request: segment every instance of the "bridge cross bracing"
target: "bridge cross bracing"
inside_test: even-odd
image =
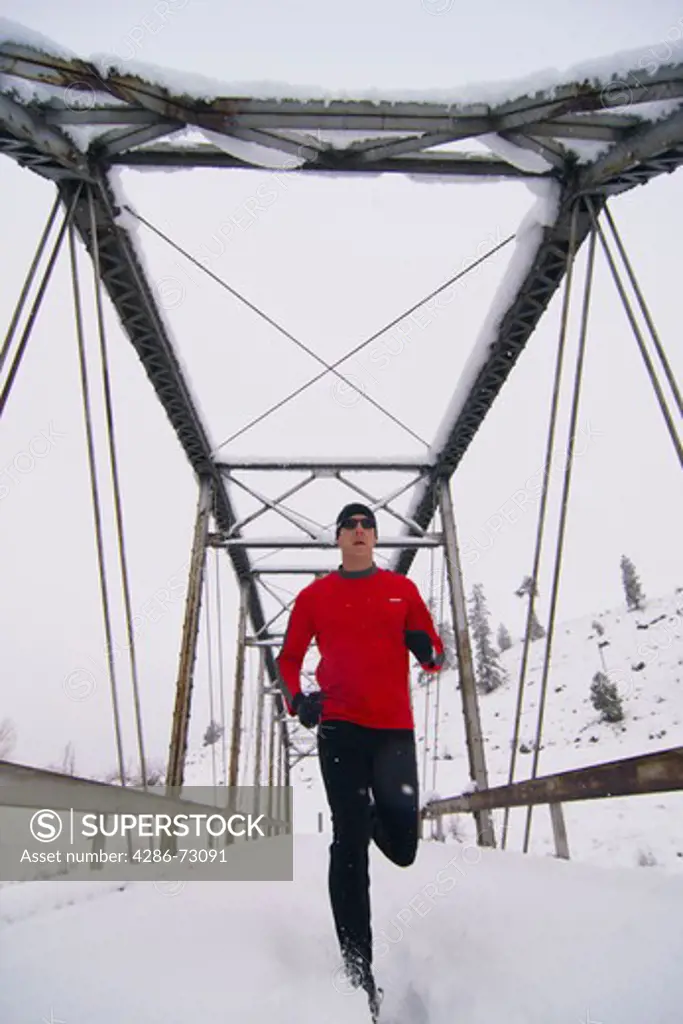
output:
[[[282,713],[275,659],[282,632],[263,600],[269,595],[284,615],[288,606],[277,597],[268,576],[296,575],[304,579],[331,567],[329,561],[263,561],[257,553],[333,549],[331,528],[292,513],[286,503],[293,491],[327,479],[385,512],[395,534],[383,533],[378,553],[397,571],[408,573],[420,548],[444,547],[444,491],[567,273],[572,223],[578,252],[610,198],[677,169],[683,161],[683,64],[671,62],[646,73],[639,66],[610,68],[568,81],[511,87],[496,97],[441,100],[399,97],[347,100],[327,96],[295,97],[284,87],[281,95],[204,95],[130,75],[113,66],[57,56],[18,40],[0,43],[0,150],[23,167],[54,183],[63,207],[71,211],[75,230],[98,267],[101,280],[197,478],[210,486],[212,531],[205,516],[203,543],[226,551],[244,594],[249,623],[244,644],[262,648],[265,668],[278,708],[286,777],[294,761],[312,752],[310,742]],[[246,172],[271,167],[305,176],[403,175],[426,181],[530,181],[546,199],[528,245],[517,252],[513,288],[494,297],[486,328],[472,352],[439,430],[420,458],[373,459],[291,458],[285,450],[263,459],[237,458],[214,445],[179,361],[164,310],[137,246],[131,211],[117,181],[117,168],[208,168]],[[295,475],[298,480],[280,496],[264,494],[247,481],[251,472]],[[395,490],[359,483],[356,473],[379,477],[388,470],[408,480]],[[291,528],[287,535],[255,533],[263,513],[274,513]],[[237,512],[239,490],[248,493],[258,508],[247,517]],[[408,510],[397,512],[394,498],[410,489]],[[184,748],[180,731],[176,753],[181,777]]]

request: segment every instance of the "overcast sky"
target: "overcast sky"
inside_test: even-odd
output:
[[[168,5],[125,0],[87,17],[81,3],[3,0],[0,12],[85,58],[102,53],[223,80],[282,81],[331,89],[442,88],[513,79],[640,47],[644,53],[668,39],[683,52],[683,7],[673,0],[553,6],[538,2],[465,5],[447,0],[351,0],[344,5],[169,1]],[[347,351],[516,229],[536,200],[525,184],[420,183],[391,176],[352,180],[255,172],[194,170],[167,174],[124,171],[118,179],[132,206],[329,362]],[[37,764],[55,763],[68,740],[76,747],[76,771],[85,774],[113,766],[115,759],[68,262],[60,260],[8,406],[0,439],[3,657],[1,717],[10,716],[18,732],[15,760]],[[561,619],[596,612],[621,602],[620,554],[632,556],[649,597],[683,584],[680,538],[683,505],[678,464],[628,323],[600,257],[596,274],[559,611]],[[196,495],[193,476],[132,347],[107,309],[134,612],[145,619],[137,633],[148,756],[166,759]],[[530,342],[453,480],[467,588],[483,582],[495,626],[503,619],[516,636],[523,627],[524,605],[513,593],[531,566],[559,317],[559,295]],[[137,236],[213,444],[218,444],[320,369],[319,365],[140,226]],[[514,248],[511,244],[454,288],[454,300],[424,328],[413,327],[401,350],[372,347],[345,369],[427,443],[433,438]],[[240,455],[421,455],[426,448],[366,402],[353,400],[327,377],[294,402],[220,451]],[[678,173],[632,191],[612,206],[672,364],[680,377],[680,240],[683,235],[682,179]],[[0,314],[7,324],[54,194],[49,184],[4,158],[0,163],[5,252]],[[347,493],[320,483],[289,504],[324,525],[332,521]],[[232,686],[236,602],[230,563],[220,559],[226,684]],[[109,488],[105,481],[106,530],[117,639],[125,636]],[[192,736],[199,743],[209,715],[205,634],[201,637]],[[125,657],[117,660],[128,757],[135,757],[130,680]],[[266,180],[277,197],[251,219],[246,203]],[[538,615],[547,616],[553,552],[547,548]],[[429,598],[429,558],[420,558],[412,575]],[[90,353],[96,349],[91,291],[87,290]],[[99,465],[106,468],[102,415],[97,420]],[[288,532],[277,520],[265,519],[259,532]],[[522,491],[532,496],[519,511],[510,499]],[[91,283],[89,264],[82,257],[83,283]],[[378,493],[386,483],[370,479],[367,489]],[[239,512],[253,506],[236,491]],[[566,436],[567,401],[557,448]],[[284,490],[289,480],[257,485]],[[385,518],[382,531],[397,532]]]

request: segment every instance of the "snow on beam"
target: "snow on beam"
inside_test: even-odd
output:
[[[89,179],[90,175],[86,159],[61,132],[47,125],[40,116],[0,92],[0,127],[6,130],[19,140],[27,143],[39,153],[53,161],[61,168],[78,178]]]
[[[632,103],[636,98],[643,103],[646,97],[673,95],[681,82],[681,66],[675,46],[664,60],[659,53],[653,67],[643,67],[645,46],[560,70],[548,69],[514,81],[468,84],[445,89],[395,89],[381,93],[373,88],[335,93],[318,86],[302,86],[284,82],[225,82],[127,60],[123,62],[129,74],[121,74],[122,58],[108,54],[92,60],[82,60],[17,24],[0,21],[0,71],[37,83],[40,87],[78,85],[147,106],[140,94],[152,102],[206,110],[211,104],[220,116],[240,119],[245,114],[304,114],[310,116],[346,116],[353,111],[373,117],[377,124],[392,113],[409,119],[418,113],[453,119],[453,115],[485,116],[497,107],[500,115],[527,113],[552,105],[577,102],[583,110],[604,109],[616,100],[614,90],[618,85]],[[270,127],[274,125],[252,123],[250,127]]]
[[[555,803],[683,790],[683,746],[568,771],[431,802],[423,810],[423,817],[430,818],[448,814]]]

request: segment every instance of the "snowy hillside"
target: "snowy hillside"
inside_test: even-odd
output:
[[[539,776],[683,744],[683,591],[648,601],[642,612],[628,612],[624,606],[556,625],[538,772]],[[579,802],[565,805],[570,855],[575,860],[609,865],[636,866],[641,863],[683,873],[683,794],[673,793]],[[438,757],[434,763],[435,740],[436,684],[432,683],[429,692],[414,684],[414,712],[419,743],[418,758],[424,795],[450,796],[463,792],[470,783],[457,674],[446,671],[440,679]],[[490,785],[507,784],[522,643],[519,639],[500,659],[510,678],[506,685],[479,700]],[[520,780],[531,775],[545,639],[531,645],[515,778]],[[307,761],[297,771],[297,827],[311,832],[317,828],[317,812],[326,810],[316,761]],[[623,698],[624,722],[611,725],[600,721],[588,695],[594,673],[606,670]],[[537,854],[553,853],[548,808],[540,807],[534,810],[530,851]],[[509,850],[521,850],[526,811],[518,808],[510,814]],[[462,838],[472,835],[472,817],[461,815],[449,820]],[[426,779],[424,750],[425,720],[427,724]],[[592,624],[598,621],[605,632],[600,637]],[[609,641],[602,649],[603,664],[597,642]],[[496,812],[495,821],[502,824],[502,812]]]
[[[683,977],[680,972],[682,879],[650,871],[611,870],[463,846],[422,843],[416,864],[408,870],[395,868],[372,849],[376,973],[387,992],[383,1024],[575,1024],[679,1024],[683,993]],[[223,1024],[234,1021],[252,1024],[367,1024],[368,1012],[362,994],[348,991],[340,978],[326,894],[327,840],[320,835],[296,838],[294,883],[103,884],[44,882],[0,889],[0,1020],[18,1024],[117,1024],[138,1019],[148,1024]]]

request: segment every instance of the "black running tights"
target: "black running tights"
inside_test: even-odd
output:
[[[336,932],[343,955],[372,963],[372,944],[368,849],[373,839],[380,850],[394,863],[400,866],[409,866],[416,857],[419,827],[419,797],[414,732],[408,729],[376,729],[336,720],[323,722],[318,728],[318,748],[322,775],[332,816],[333,840],[330,847],[329,892]]]

